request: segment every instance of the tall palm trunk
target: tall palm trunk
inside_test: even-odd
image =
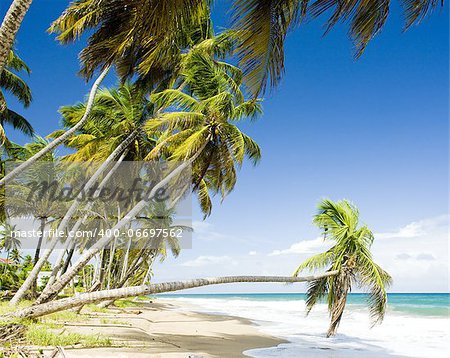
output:
[[[49,279],[46,285],[51,285],[55,280],[59,272],[59,271],[63,265],[64,261],[64,256],[69,247],[70,243],[71,245],[71,239],[67,238],[63,248],[60,253],[54,265]]]
[[[352,276],[351,269],[347,267],[343,267],[340,273],[335,279],[333,286],[334,294],[334,299],[331,311],[331,322],[327,334],[327,338],[335,335],[338,327],[342,318],[347,299],[348,293],[350,289],[351,285],[351,280]]]
[[[0,28],[0,76],[3,71],[5,67],[11,50],[15,41],[16,36],[18,31],[25,16],[33,0],[14,0],[10,6],[4,18]]]
[[[108,67],[104,69],[92,86],[84,115],[78,123],[62,135],[57,138],[51,142],[45,147],[37,153],[14,169],[3,178],[0,181],[0,186],[5,184],[12,179],[29,167],[35,163],[42,157],[53,151],[56,147],[60,145],[73,134],[85,124],[93,107],[96,94],[99,86],[106,76],[110,68]]]
[[[45,227],[46,225],[46,218],[41,218],[40,221],[40,230],[41,236],[40,234],[35,252],[35,254],[33,264],[35,264],[38,262],[40,255],[41,247],[43,239]]]
[[[70,264],[72,258],[75,251],[76,246],[76,242],[74,241],[73,241],[68,251],[66,259],[63,264],[59,275],[60,275],[64,274],[67,270]]]
[[[281,276],[232,276],[211,278],[197,279],[185,281],[159,283],[145,286],[136,286],[81,294],[73,297],[61,299],[23,309],[5,316],[13,318],[36,318],[59,311],[64,310],[94,302],[117,299],[142,295],[155,294],[175,291],[210,285],[249,282],[247,283],[268,282],[290,283],[312,281],[325,277],[336,275],[339,271],[331,271],[320,275],[303,277]]]
[[[83,267],[90,261],[93,256],[109,244],[114,237],[113,233],[126,225],[148,205],[148,199],[143,199],[137,204],[110,230],[110,234],[103,237],[90,248],[86,250],[76,263],[66,273],[60,277],[48,291],[42,293],[35,303],[37,305],[47,302],[58,294],[70,281],[79,271]],[[202,152],[205,146],[202,146],[194,156],[176,168],[157,184],[153,187],[148,196],[150,199],[162,188],[171,182],[171,180],[188,168]]]
[[[41,218],[40,221],[40,233],[37,245],[33,262],[33,265],[36,265],[40,257],[40,253],[43,239],[44,235],[44,232],[46,224],[47,218]],[[36,296],[37,288],[37,279],[35,279],[32,286],[32,292],[34,298]]]
[[[32,283],[34,279],[36,279],[42,267],[59,241],[55,237],[50,246],[38,262],[33,268],[29,275],[12,299],[9,304],[12,305],[16,305],[24,296]],[[135,130],[116,148],[97,170],[84,187],[84,191],[86,192],[92,188],[99,178],[100,176],[116,158],[119,154],[123,152],[129,144],[138,135],[138,130]],[[57,230],[59,232],[63,232],[66,228],[82,201],[81,198],[76,198],[60,223]],[[67,240],[71,239],[82,223],[83,218],[79,218],[68,235]],[[94,194],[97,195],[101,190],[110,176],[110,172],[102,181]],[[47,285],[41,296],[52,286]],[[115,170],[117,167],[117,163],[116,163],[111,170]]]

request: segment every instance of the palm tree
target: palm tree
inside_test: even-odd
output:
[[[68,43],[77,39],[87,31],[91,32],[87,47],[80,53],[83,65],[82,74],[89,79],[97,69],[103,71],[91,89],[92,102],[97,88],[109,70],[114,64],[122,79],[130,78],[137,73],[141,81],[153,88],[165,84],[173,78],[173,72],[177,72],[180,55],[185,48],[206,33],[210,32],[211,26],[209,19],[209,1],[203,0],[160,1],[156,0],[137,1],[125,0],[77,0],[72,3],[52,26],[49,31],[59,33],[58,39],[63,43]],[[288,31],[303,20],[306,16],[317,17],[329,9],[335,9],[326,25],[328,31],[338,22],[350,21],[350,37],[354,40],[357,50],[356,55],[360,56],[369,42],[384,26],[389,10],[390,1],[380,4],[375,1],[365,2],[316,0],[311,6],[307,0],[235,0],[233,7],[233,21],[239,40],[236,53],[240,59],[240,64],[244,71],[246,86],[255,98],[264,91],[268,82],[273,86],[277,84],[284,70],[284,41]],[[443,1],[401,0],[404,4],[407,28],[419,22]],[[72,128],[73,132],[69,132],[50,143],[45,149],[0,180],[1,186],[32,164],[41,157],[63,143],[76,129]],[[87,119],[92,106],[87,105],[84,120],[79,122],[77,129],[81,127]],[[25,3],[25,0],[17,0],[13,3]]]
[[[147,120],[143,126],[148,135],[164,132],[159,138],[156,146],[145,158],[149,160],[164,158],[178,166],[171,168],[165,177],[153,187],[149,197],[191,167],[194,174],[193,188],[198,191],[202,208],[207,215],[211,209],[211,202],[209,198],[209,191],[219,192],[224,196],[233,189],[236,181],[236,166],[242,165],[245,156],[256,163],[260,157],[259,146],[249,137],[240,131],[234,122],[253,116],[261,112],[259,101],[255,100],[246,101],[240,88],[242,76],[237,68],[216,61],[210,57],[196,52],[194,57],[202,60],[197,63],[197,75],[183,75],[184,91],[192,92],[191,95],[178,89],[163,91],[152,96],[161,111],[165,108],[177,106],[184,111],[162,113],[159,117]],[[76,263],[54,284],[52,289],[45,292],[38,298],[37,303],[43,303],[54,297],[76,274],[89,260],[112,241],[113,235],[105,235],[80,257]],[[121,229],[150,204],[144,199],[138,203],[119,221],[113,226],[112,231]],[[194,83],[210,84],[208,92],[195,89]],[[204,73],[220,78],[211,86],[211,76]]]
[[[7,259],[9,259],[10,255],[13,251],[17,250],[20,248],[21,244],[20,240],[14,235],[15,227],[7,223],[2,225],[4,226],[1,228],[0,232],[0,249],[6,250],[7,254]]]
[[[0,75],[1,75],[7,63],[9,54],[14,44],[17,33],[26,14],[33,0],[13,0],[6,14],[0,27]]]
[[[153,116],[154,105],[147,97],[142,89],[128,81],[115,88],[99,90],[90,117],[83,127],[71,135],[64,144],[75,152],[63,157],[63,161],[72,162],[88,161],[97,162],[103,161],[110,156],[112,152],[132,134],[133,138],[121,152],[127,151],[124,161],[142,160],[147,152],[153,147],[153,140],[141,130],[143,124]],[[63,119],[63,126],[69,129],[77,125],[81,121],[86,109],[86,103],[79,103],[73,106],[65,106],[60,109]],[[49,135],[50,138],[56,138],[65,133],[67,130],[58,130]]]
[[[38,263],[44,238],[44,232],[47,225],[60,219],[67,207],[63,201],[54,199],[52,195],[44,195],[35,197],[33,201],[28,199],[33,193],[34,187],[31,183],[50,183],[57,181],[64,180],[65,173],[59,162],[59,158],[54,153],[50,153],[41,159],[41,162],[26,172],[17,182],[8,186],[9,193],[6,204],[6,207],[9,217],[18,218],[31,218],[39,221],[39,235],[34,257],[34,266]],[[47,140],[39,136],[35,136],[34,141],[25,145],[16,151],[18,158],[22,160],[26,160],[38,152],[48,144]],[[33,296],[36,292],[36,279],[33,285]]]
[[[172,72],[177,68],[182,50],[209,36],[211,29],[208,1],[202,0],[161,1],[149,0],[142,1],[122,0],[111,0],[106,3],[98,0],[79,0],[72,3],[52,25],[48,31],[59,34],[57,38],[63,45],[77,40],[85,31],[93,31],[89,38],[87,45],[79,55],[83,66],[81,72],[83,76],[90,78],[96,69],[115,65],[120,78],[125,79],[137,72],[155,84],[167,76],[173,76]]]
[[[76,39],[85,31],[96,27],[103,21],[100,34],[94,34],[90,39],[88,45],[81,55],[84,66],[82,73],[87,80],[92,77],[96,69],[100,69],[101,73],[92,86],[84,114],[79,122],[28,160],[17,167],[0,180],[0,186],[6,183],[64,142],[81,128],[87,122],[92,109],[97,91],[101,83],[114,65],[121,78],[131,77],[136,68],[135,64],[130,60],[138,57],[145,65],[146,75],[139,80],[147,88],[162,86],[174,79],[173,73],[179,64],[180,56],[184,49],[211,36],[209,14],[209,7],[203,4],[203,0],[184,0],[185,4],[175,3],[168,1],[155,1],[153,5],[145,1],[141,2],[116,0],[108,1],[106,8],[104,2],[97,0],[81,0],[73,3],[53,25],[49,31],[60,33],[59,39],[61,43],[67,43]],[[152,39],[145,37],[145,47],[138,40],[143,29],[137,25],[145,27],[150,31]],[[146,12],[141,8],[156,5],[155,13],[167,15],[169,19],[164,16],[146,16]],[[111,58],[106,62],[102,56],[107,51],[111,54]],[[126,26],[117,26],[122,23]]]
[[[23,79],[22,79],[13,72],[18,72],[23,71],[30,75],[30,70],[23,60],[12,51],[10,51],[7,60],[6,66],[0,74],[0,141],[2,145],[7,139],[3,127],[5,123],[12,125],[14,129],[18,129],[27,135],[33,135],[33,129],[29,122],[23,117],[14,111],[8,108],[3,92],[4,91],[10,92],[24,107],[28,107],[32,100],[32,95],[30,89]]]
[[[92,113],[93,118],[92,122],[87,122],[85,128],[79,129],[78,124],[84,120],[88,107],[93,105],[90,97],[87,104],[79,104],[75,106],[62,108],[65,124],[74,126],[66,131],[57,131],[51,134],[59,138],[67,136],[67,145],[79,150],[84,146],[95,150],[91,152],[80,150],[73,155],[65,156],[65,160],[101,160],[102,163],[86,184],[83,190],[88,191],[106,170],[111,170],[110,165],[122,152],[131,150],[132,154],[147,142],[140,134],[140,123],[147,118],[151,109],[141,91],[129,84],[125,84],[117,90],[103,90],[97,100],[98,108]],[[59,240],[53,240],[36,264],[32,271],[9,303],[14,306],[24,296]],[[62,219],[57,229],[59,232],[65,230],[74,214],[78,211],[82,200],[77,199],[72,202],[70,207]],[[76,231],[83,221],[83,213],[69,232],[68,237]],[[55,268],[60,269],[60,263],[63,258],[61,255]],[[93,152],[98,153],[99,157],[91,156]],[[52,276],[49,282],[51,284],[54,277]],[[73,128],[78,129],[73,132]],[[103,181],[107,180],[106,176]],[[47,285],[46,289],[51,286]]]
[[[326,199],[319,204],[317,213],[314,218],[314,224],[321,229],[325,240],[333,241],[334,245],[326,252],[313,256],[302,263],[293,275],[297,276],[304,270],[316,271],[328,267],[328,271],[339,271],[339,275],[327,277],[311,282],[308,287],[306,304],[308,313],[322,298],[326,297],[331,318],[331,323],[326,337],[335,335],[343,314],[348,294],[354,284],[368,291],[368,304],[373,324],[379,323],[383,320],[386,308],[387,298],[386,289],[392,282],[391,276],[373,261],[370,249],[375,237],[367,226],[359,226],[359,211],[353,204],[346,200],[336,202]]]
[[[177,58],[176,47],[172,45],[180,41],[179,32],[191,26],[200,30],[208,27],[209,0],[155,1],[150,0],[138,2],[127,0],[113,0],[107,3],[97,0],[79,0],[72,3],[52,26],[50,30],[59,33],[59,40],[65,43],[72,42],[85,32],[93,30],[88,45],[81,53],[84,74],[89,76],[97,69],[114,63],[118,65],[120,75],[127,77],[136,73],[143,77],[149,74],[163,75],[166,67],[172,67]],[[306,19],[328,14],[325,24],[326,33],[338,23],[343,22],[349,23],[349,36],[355,45],[357,57],[361,55],[369,42],[377,35],[384,26],[390,10],[390,1],[380,3],[374,0],[366,1],[315,0],[311,2],[307,0],[234,0],[232,7],[233,26],[239,35],[240,39],[236,53],[240,58],[240,65],[246,76],[246,85],[255,97],[263,91],[268,83],[272,86],[277,84],[283,74],[284,64],[284,42],[288,32]],[[399,0],[404,9],[405,29],[418,23],[439,5],[443,6],[444,1]],[[166,66],[162,66],[160,62],[161,57],[165,59]]]

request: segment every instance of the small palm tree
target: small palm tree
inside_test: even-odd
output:
[[[335,335],[345,307],[347,296],[353,284],[368,291],[368,303],[373,324],[379,323],[383,320],[386,308],[387,298],[386,289],[392,282],[391,276],[373,261],[370,249],[375,237],[367,226],[359,226],[359,211],[353,204],[346,200],[336,202],[326,199],[318,205],[318,211],[313,220],[314,224],[322,230],[324,239],[336,243],[330,249],[325,252],[311,257],[302,263],[293,275],[297,276],[304,270],[316,271],[328,267],[330,271],[338,270],[340,275],[327,277],[311,282],[308,287],[306,305],[308,314],[318,301],[326,297],[331,318],[331,323],[326,337]]]
[[[3,228],[0,231],[0,249],[4,249],[7,253],[7,257],[9,260],[10,255],[13,251],[17,250],[20,248],[21,244],[20,240],[14,235],[15,228],[16,227],[9,224],[3,224]]]
[[[5,123],[12,125],[16,129],[20,130],[27,135],[33,135],[33,129],[29,122],[23,117],[14,111],[8,108],[3,92],[4,91],[10,92],[24,107],[28,107],[30,105],[32,98],[31,91],[26,82],[13,72],[25,71],[24,72],[30,75],[30,70],[23,60],[11,51],[8,57],[5,69],[0,74],[0,143],[4,143],[7,139],[3,127]]]

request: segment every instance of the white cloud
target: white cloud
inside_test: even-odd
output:
[[[375,239],[382,239],[405,238],[414,238],[418,237],[425,236],[438,227],[447,226],[449,221],[449,215],[442,215],[437,217],[418,221],[412,222],[396,231],[392,232],[380,233],[375,233]]]
[[[187,261],[181,264],[181,266],[192,267],[201,267],[213,265],[218,265],[218,264],[222,265],[226,264],[231,265],[237,265],[237,262],[235,260],[228,256],[200,256],[192,260]]]
[[[257,251],[250,251],[248,254],[251,256],[253,256],[257,255]]]
[[[271,252],[268,256],[290,255],[291,254],[302,254],[319,252],[325,249],[327,249],[331,246],[331,242],[325,242],[321,236],[313,240],[306,240],[300,241],[291,245],[288,249],[279,250],[275,250]]]

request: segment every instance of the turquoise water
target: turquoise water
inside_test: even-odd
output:
[[[397,313],[402,314],[424,316],[450,316],[450,293],[390,293],[388,296],[388,309]],[[223,294],[162,294],[157,297],[173,298],[204,299],[244,300],[257,301],[288,301],[305,300],[305,294],[301,293],[264,293],[234,294]],[[365,305],[365,301],[367,297],[365,294],[354,293],[349,295],[348,301],[348,305],[354,308]]]

